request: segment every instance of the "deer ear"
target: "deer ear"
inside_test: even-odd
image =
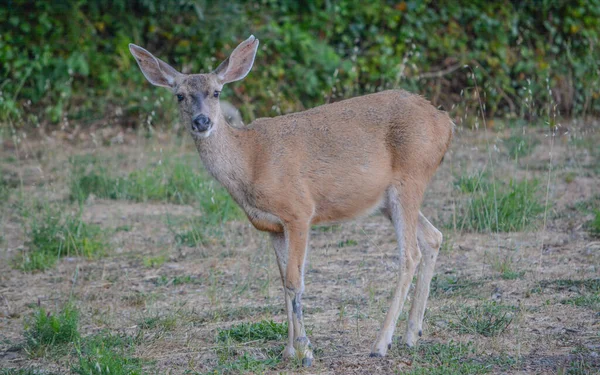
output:
[[[146,78],[152,84],[157,86],[168,87],[170,88],[174,86],[178,77],[183,75],[163,61],[155,57],[145,49],[134,44],[129,44],[130,51],[135,58],[139,67]]]
[[[249,38],[236,47],[236,48],[226,60],[221,63],[213,73],[216,74],[221,84],[237,81],[243,79],[250,71],[253,65],[259,43],[260,42],[252,34]]]

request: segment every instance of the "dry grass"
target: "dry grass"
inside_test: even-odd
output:
[[[493,133],[458,131],[451,151],[430,186],[423,210],[435,225],[444,229],[446,241],[439,257],[421,343],[411,351],[395,345],[386,359],[368,358],[369,349],[389,304],[390,288],[398,269],[393,228],[378,214],[341,225],[313,228],[306,278],[305,317],[317,359],[311,370],[302,370],[297,363],[281,361],[280,327],[285,320],[279,275],[268,237],[258,232],[227,205],[223,213],[218,202],[229,202],[202,177],[191,143],[160,133],[149,139],[130,134],[123,136],[125,143],[108,146],[86,137],[75,144],[57,137],[14,144],[6,137],[0,152],[0,168],[8,178],[2,180],[0,211],[0,368],[0,374],[89,373],[99,363],[123,374],[290,373],[362,374],[407,372],[413,374],[547,373],[592,374],[600,366],[598,329],[600,245],[594,231],[598,207],[598,154],[587,143],[600,141],[600,135],[584,125],[572,124],[568,136],[548,137],[544,129],[533,128],[526,135],[526,153],[519,138],[500,144],[515,132]],[[76,252],[60,258],[44,272],[27,272],[14,267],[14,259],[31,247],[31,221],[21,212],[34,201],[50,204],[68,213],[81,211],[80,221],[101,228],[105,236],[104,257],[80,257]],[[544,207],[546,189],[551,206],[527,218],[531,223],[518,231],[500,232],[493,225],[482,232],[461,230],[463,205],[476,200],[480,177],[502,190],[502,181],[539,180],[540,203]],[[38,356],[28,355],[25,323],[38,309],[38,302],[47,311],[58,312],[68,300],[79,311],[79,337],[67,351],[42,350]],[[104,181],[127,181],[126,190],[93,190],[81,176],[97,176]],[[493,156],[493,172],[486,146],[495,144],[512,149]],[[92,161],[76,172],[71,161],[84,155]],[[170,163],[185,163],[171,173],[160,166],[167,154]],[[153,181],[152,190],[142,190],[153,175],[161,175],[164,186]],[[172,195],[162,187],[176,186],[182,194]],[[397,332],[402,336],[406,317],[403,313]],[[194,194],[194,186],[199,186],[208,198]],[[74,181],[78,181],[76,199],[72,200]],[[114,129],[101,136],[112,140]],[[102,171],[92,169],[101,160]]]

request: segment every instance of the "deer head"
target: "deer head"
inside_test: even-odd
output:
[[[248,74],[252,67],[258,47],[259,41],[254,36],[250,36],[235,49],[228,58],[221,63],[213,72],[206,74],[183,74],[178,71],[143,48],[133,44],[129,44],[130,51],[135,58],[141,70],[148,81],[154,85],[170,88],[179,102],[179,109],[181,121],[189,130],[195,139],[201,139],[209,137],[213,130],[224,124],[219,101],[220,93],[224,84],[240,80]]]

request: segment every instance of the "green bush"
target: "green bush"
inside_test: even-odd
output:
[[[546,115],[556,106],[564,114],[596,114],[600,108],[600,81],[598,72],[600,23],[600,0],[516,2],[458,1],[427,2],[382,0],[369,2],[355,0],[299,2],[289,0],[250,2],[120,0],[63,2],[12,0],[0,8],[0,120],[34,125],[76,120],[84,124],[102,118],[131,125],[171,124],[175,119],[173,99],[168,91],[154,88],[145,82],[127,48],[129,42],[140,44],[184,72],[207,72],[216,67],[236,45],[252,33],[262,41],[255,68],[244,83],[225,88],[224,97],[240,106],[247,119],[299,110],[341,98],[400,86],[421,93],[448,109],[459,102],[455,115],[476,111],[479,97],[484,98],[487,114]],[[482,92],[475,95],[472,71]]]

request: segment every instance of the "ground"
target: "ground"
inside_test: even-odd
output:
[[[3,187],[0,222],[0,374],[40,373],[109,373],[101,355],[89,352],[91,338],[117,337],[130,340],[120,344],[114,357],[126,365],[110,374],[297,373],[344,374],[405,373],[421,374],[488,373],[525,373],[592,374],[600,370],[600,243],[592,223],[600,208],[599,125],[593,121],[565,121],[560,127],[496,121],[492,130],[457,128],[451,149],[430,184],[422,212],[445,234],[425,318],[423,337],[415,350],[401,347],[407,312],[402,313],[393,347],[385,358],[369,358],[370,347],[386,312],[399,265],[393,228],[381,214],[360,218],[352,222],[312,228],[304,300],[306,325],[316,355],[313,367],[305,369],[281,359],[285,318],[281,282],[268,236],[255,230],[232,206],[226,195],[206,178],[192,144],[187,135],[106,128],[90,133],[77,129],[24,135],[21,131],[3,133],[0,160]],[[100,228],[79,242],[87,257],[75,250],[38,270],[28,262],[28,255],[47,246],[35,234],[35,228],[47,228],[51,215]],[[44,345],[32,344],[36,312],[43,310],[47,317],[59,316],[69,303],[78,313],[77,338],[59,345],[57,338]],[[480,216],[465,220],[474,199],[484,196],[473,183],[487,186],[494,199],[492,217],[517,214],[517,218],[508,218],[508,228],[478,226]],[[512,199],[516,181],[537,181],[535,192],[502,213],[501,193]],[[534,200],[538,206],[532,212],[519,210]],[[96,172],[100,178],[88,183],[82,178]],[[199,197],[185,187],[199,183]],[[73,244],[84,230],[74,225]],[[184,176],[172,177],[182,162]],[[157,180],[164,184],[136,190]],[[112,184],[129,187],[111,191]],[[168,193],[174,185],[182,194]],[[102,181],[110,181],[106,188],[98,188]],[[249,334],[237,335],[246,326]],[[96,252],[95,241],[103,250]]]

